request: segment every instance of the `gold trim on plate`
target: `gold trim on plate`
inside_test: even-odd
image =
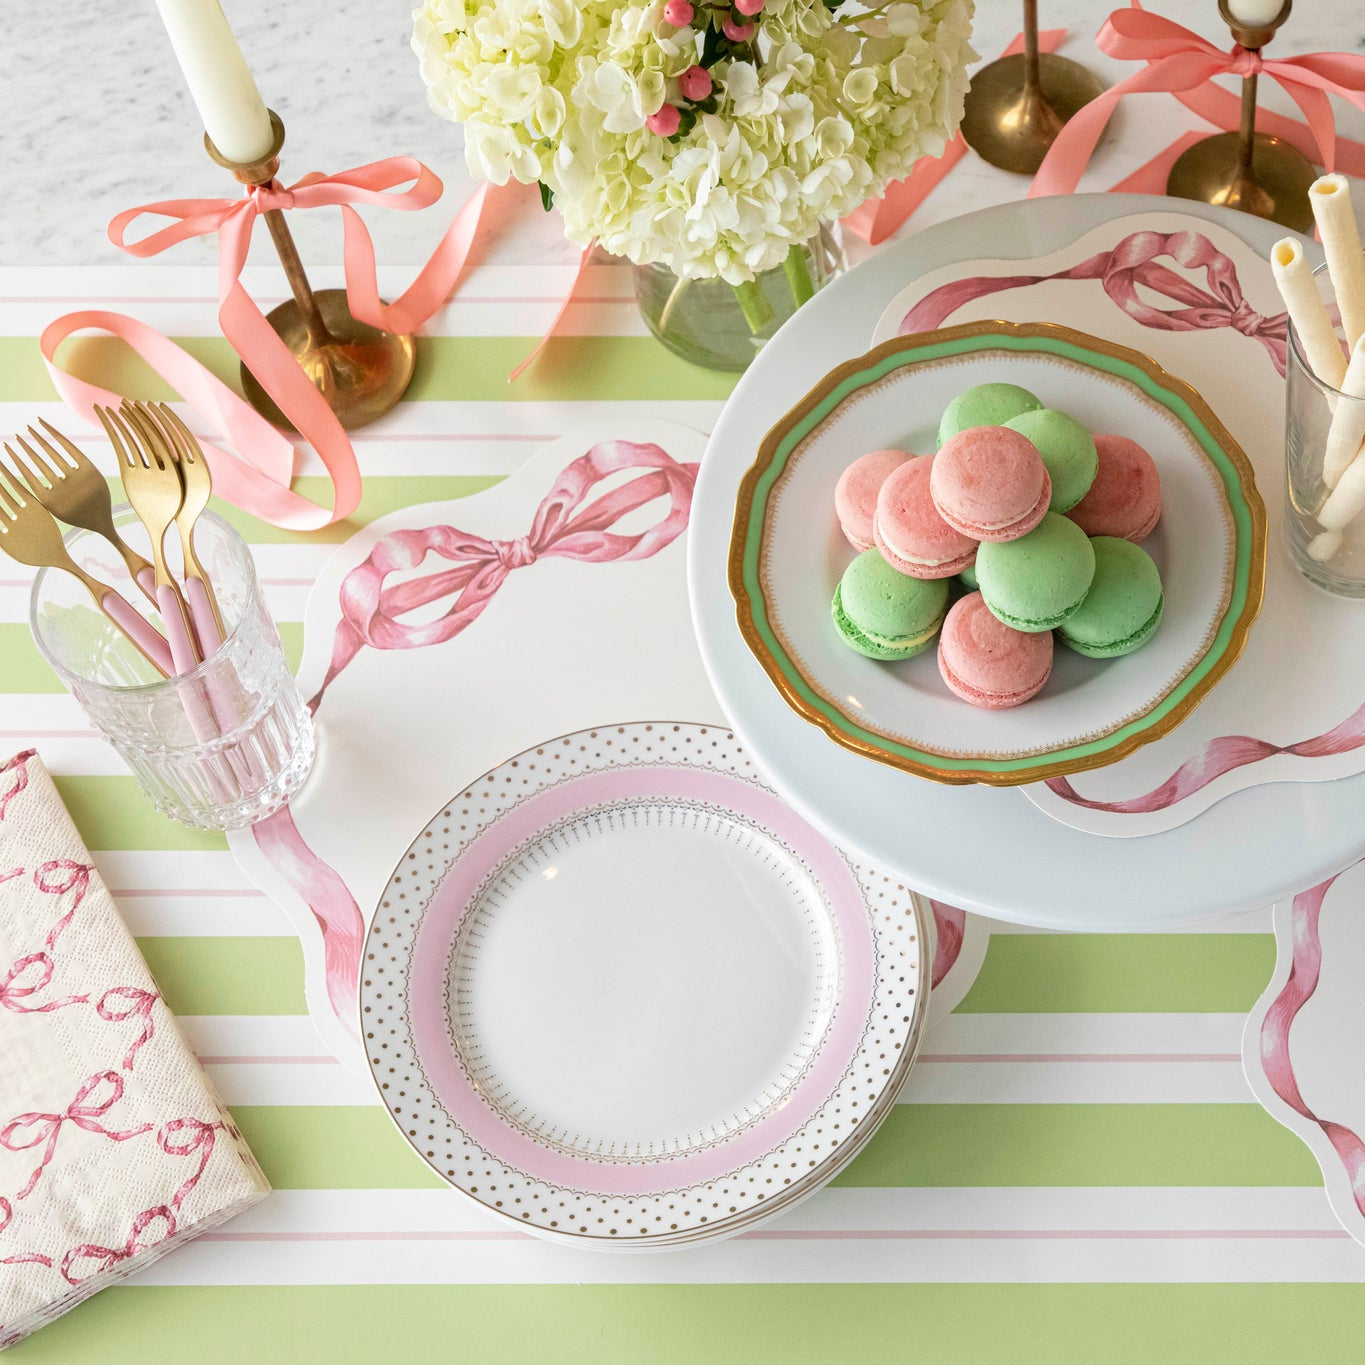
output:
[[[1022,785],[1111,764],[1171,732],[1193,711],[1240,657],[1263,600],[1266,563],[1267,516],[1249,459],[1197,390],[1145,354],[1060,324],[988,320],[896,337],[834,368],[769,430],[738,488],[727,569],[728,584],[736,605],[738,625],[746,645],[789,706],[839,745],[874,761],[947,785]],[[1155,383],[1188,404],[1236,471],[1252,527],[1246,598],[1225,649],[1206,675],[1168,714],[1149,727],[1100,752],[1008,772],[970,771],[930,764],[896,754],[842,730],[792,685],[760,636],[743,571],[758,481],[771,467],[782,441],[844,382],[901,352],[973,337],[1047,338],[1136,367]],[[804,685],[816,694],[822,690],[802,672],[795,658],[792,667]],[[759,540],[767,534],[773,499],[770,493]],[[1165,700],[1169,690],[1146,707],[1145,715]]]

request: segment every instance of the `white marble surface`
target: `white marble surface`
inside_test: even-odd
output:
[[[6,14],[5,71],[9,180],[0,231],[0,265],[99,264],[124,260],[104,236],[107,221],[122,208],[160,198],[230,193],[233,185],[203,154],[200,128],[151,0],[85,6],[78,26],[56,22],[51,5],[9,3]],[[369,213],[383,263],[416,263],[429,251],[472,183],[464,166],[459,129],[430,113],[409,42],[411,0],[289,0],[226,0],[225,6],[268,104],[281,113],[288,131],[283,174],[293,179],[310,170],[338,170],[389,154],[410,153],[427,162],[447,183],[443,206],[420,214]],[[1166,95],[1126,100],[1082,188],[1104,189],[1197,122]],[[1272,50],[1275,56],[1324,49],[1365,51],[1365,7],[1357,0],[1302,0]],[[901,231],[910,231],[978,207],[1021,197],[1028,183],[968,157]],[[1111,82],[1137,68],[1102,57],[1092,39],[1112,4],[1098,0],[1043,0],[1041,23],[1071,29],[1064,53],[1084,61]],[[488,259],[517,263],[574,259],[551,219],[529,204],[526,214],[493,246]],[[985,58],[994,57],[1019,27],[1019,0],[977,0],[976,46]],[[293,224],[306,260],[339,259],[339,226],[334,213],[294,214]],[[1214,0],[1150,0],[1149,6],[1224,44],[1229,40]],[[194,264],[213,260],[213,243],[202,240],[177,247],[167,263]],[[1365,116],[1338,102],[1339,126],[1356,137],[1365,137]],[[1264,98],[1277,109],[1291,109],[1281,92],[1270,88]],[[269,243],[261,233],[253,259],[270,260]]]

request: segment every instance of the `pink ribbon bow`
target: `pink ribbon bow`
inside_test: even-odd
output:
[[[87,994],[73,995],[35,1005],[23,1003],[29,998],[46,989],[53,975],[54,965],[47,953],[39,952],[19,958],[9,968],[0,982],[0,1008],[16,1013],[31,1013],[48,1012],[73,1004],[86,1002],[89,998]]]
[[[68,1283],[75,1286],[103,1271],[110,1270],[120,1262],[130,1259],[139,1251],[167,1240],[175,1235],[177,1228],[175,1213],[167,1206],[158,1206],[142,1211],[134,1221],[128,1238],[122,1247],[113,1248],[94,1244],[84,1244],[71,1248],[62,1259],[59,1270]],[[155,1222],[162,1222],[161,1235],[152,1239],[143,1240],[147,1229]],[[94,1267],[79,1275],[75,1273],[75,1266],[84,1259],[98,1262]]]
[[[1171,234],[1142,230],[1120,240],[1111,251],[1101,252],[1071,268],[1047,275],[979,276],[951,282],[927,294],[905,316],[899,330],[903,334],[932,330],[965,304],[992,294],[1054,280],[1099,280],[1107,295],[1133,319],[1144,326],[1167,331],[1190,331],[1229,327],[1263,344],[1281,376],[1285,371],[1288,315],[1281,313],[1268,317],[1259,314],[1243,298],[1234,263],[1203,234],[1182,230]],[[1206,291],[1158,262],[1167,256],[1185,269],[1205,271]],[[1162,310],[1146,302],[1139,293],[1141,286],[1185,306]]]
[[[89,1077],[80,1087],[71,1103],[60,1113],[27,1112],[10,1121],[0,1131],[0,1145],[16,1153],[43,1145],[42,1157],[24,1187],[15,1196],[16,1200],[26,1198],[35,1187],[43,1171],[52,1159],[63,1127],[69,1123],[85,1131],[103,1136],[115,1141],[123,1141],[149,1131],[153,1125],[149,1124],[126,1130],[108,1128],[100,1121],[123,1096],[124,1080],[116,1071],[105,1071]],[[22,1139],[18,1135],[23,1129],[33,1129],[32,1133]]]
[[[1365,110],[1365,57],[1342,53],[1316,53],[1282,59],[1268,58],[1235,44],[1231,51],[1221,50],[1191,30],[1167,18],[1144,11],[1137,5],[1111,13],[1095,40],[1102,51],[1120,60],[1146,62],[1144,68],[1099,96],[1070,118],[1040,167],[1030,189],[1029,197],[1073,193],[1119,100],[1126,94],[1160,92],[1182,95],[1208,86],[1217,76],[1262,73],[1279,83],[1303,114],[1320,162],[1331,171],[1336,161],[1335,122],[1328,94],[1336,94]],[[1215,119],[1212,105],[1186,99],[1197,111]]]
[[[676,538],[686,526],[697,465],[678,463],[657,445],[607,440],[566,466],[536,513],[529,534],[513,541],[493,541],[449,526],[397,530],[380,539],[366,559],[345,577],[340,594],[343,617],[337,628],[329,671],[311,705],[315,710],[325,690],[365,644],[380,649],[407,649],[451,640],[478,617],[512,571],[547,556],[597,563],[648,558]],[[628,514],[665,495],[671,501],[668,511],[658,522],[640,534],[624,534],[608,529]],[[388,576],[418,568],[431,552],[456,566],[386,587]],[[456,599],[442,615],[420,624],[403,624],[398,617],[453,593]],[[600,481],[629,470],[647,470],[589,502],[585,500]]]
[[[27,750],[16,755],[0,767],[0,775],[8,775],[8,781],[3,791],[0,791],[0,822],[5,819],[9,805],[15,799],[26,789],[28,782],[27,761],[36,755],[36,750]]]

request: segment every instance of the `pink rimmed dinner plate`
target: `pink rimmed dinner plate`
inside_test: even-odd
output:
[[[662,1246],[732,1236],[811,1194],[847,1164],[885,1116],[914,1060],[928,994],[924,920],[911,891],[837,849],[771,792],[732,733],[710,725],[637,723],[583,731],[548,741],[501,764],[457,795],[414,841],[387,886],[369,932],[359,1000],[367,1055],[381,1098],[404,1137],[438,1174],[495,1214],[545,1238],[595,1246]]]

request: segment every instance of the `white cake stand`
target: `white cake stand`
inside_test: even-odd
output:
[[[1176,212],[1218,223],[1264,254],[1284,230],[1234,211],[1150,196],[1094,195],[1029,201],[993,208],[944,223],[885,249],[816,296],[770,343],[740,382],[714,431],[697,485],[689,535],[689,581],[694,622],[710,679],[732,723],[783,795],[831,837],[900,873],[925,894],[995,917],[1041,927],[1085,931],[1154,929],[1270,903],[1316,883],[1365,855],[1365,774],[1322,783],[1280,783],[1237,792],[1186,826],[1141,838],[1109,839],[1068,828],[1039,811],[1019,791],[937,785],[843,750],[787,707],[743,642],[725,577],[737,487],[768,427],[835,365],[866,350],[875,324],[891,297],[917,277],[952,263],[985,257],[1031,258],[1057,250],[1106,222],[1144,212]]]

